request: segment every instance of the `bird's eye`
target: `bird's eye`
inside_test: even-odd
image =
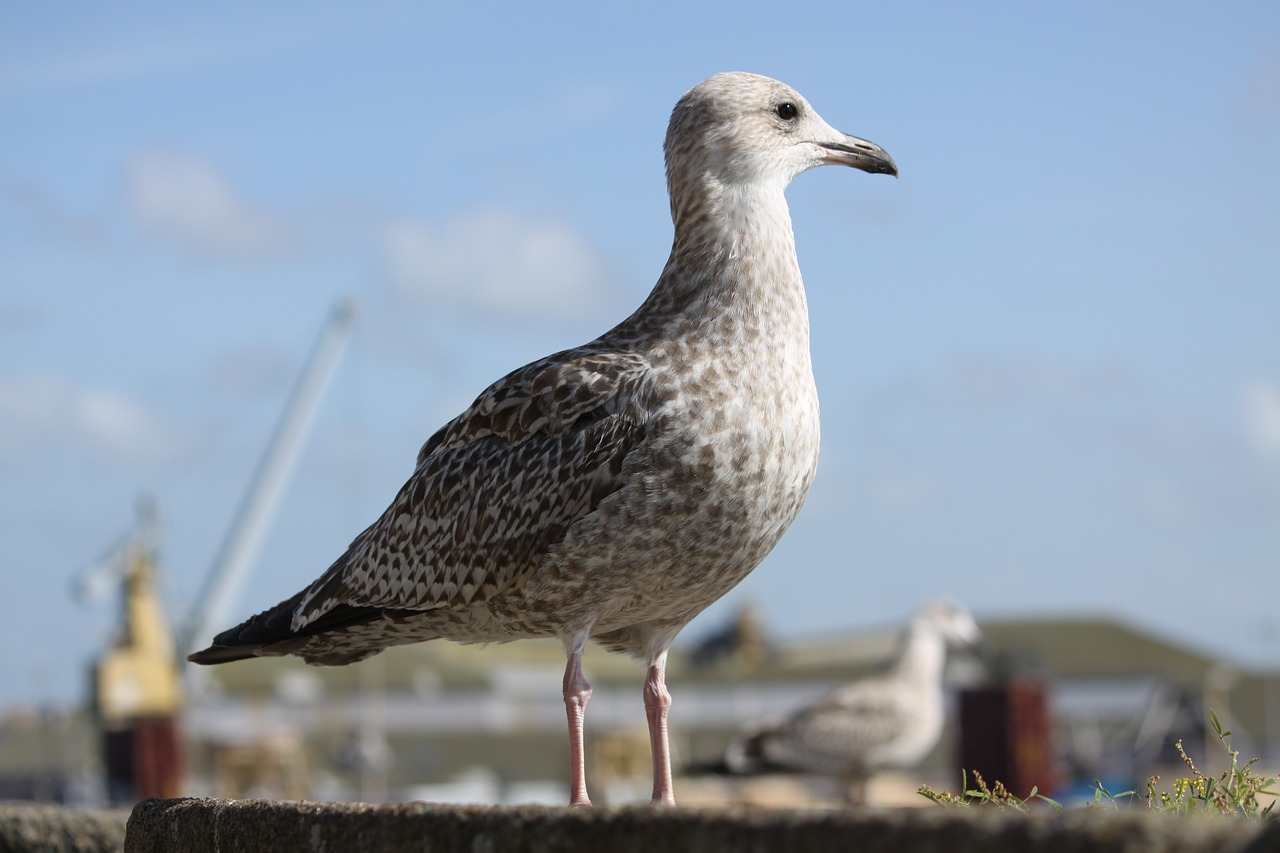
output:
[[[795,119],[798,114],[798,110],[795,104],[789,101],[784,101],[776,106],[775,111],[779,118],[788,121]]]

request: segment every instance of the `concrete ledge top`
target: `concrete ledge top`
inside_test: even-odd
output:
[[[19,802],[0,802],[0,853],[116,853],[123,849],[127,811],[120,809],[111,810],[71,808],[59,805]]]
[[[704,853],[781,850],[855,850],[865,853],[972,853],[1032,851],[1048,853],[1257,853],[1280,850],[1280,821],[1263,824],[1243,820],[1152,815],[1139,810],[1118,812],[1087,810],[1029,815],[934,808],[887,811],[812,811],[741,809],[655,809],[647,806],[591,809],[461,806],[418,803],[382,805],[251,800],[159,799],[139,802],[128,821],[125,853],[296,851],[320,853],[365,853],[412,850],[436,853],[529,853],[619,851],[698,851]]]

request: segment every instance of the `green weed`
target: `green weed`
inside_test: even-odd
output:
[[[1241,765],[1238,751],[1231,748],[1228,739],[1232,733],[1224,730],[1215,712],[1210,708],[1210,722],[1219,741],[1230,758],[1230,766],[1218,777],[1207,776],[1197,768],[1178,741],[1175,747],[1191,775],[1175,778],[1171,791],[1157,791],[1159,776],[1149,776],[1145,797],[1146,806],[1153,812],[1171,814],[1209,814],[1234,816],[1263,821],[1279,818],[1274,800],[1263,808],[1259,802],[1259,795],[1275,797],[1277,793],[1269,789],[1277,783],[1279,777],[1265,777],[1254,774],[1255,757]],[[920,795],[939,805],[964,808],[991,807],[1025,812],[1039,801],[1061,810],[1062,804],[1040,794],[1035,787],[1025,799],[1010,793],[1000,780],[989,786],[976,770],[973,774],[975,786],[970,787],[967,775],[962,773],[962,795],[935,791],[926,785],[917,789]],[[1089,808],[1109,808],[1115,810],[1136,800],[1136,791],[1111,793],[1096,779],[1093,785],[1094,801]]]
[[[1019,811],[1027,811],[1032,801],[1042,801],[1058,809],[1062,808],[1061,804],[1046,796],[1039,794],[1037,787],[1033,787],[1026,798],[1020,798],[1008,791],[1004,784],[997,780],[992,786],[988,786],[980,773],[975,770],[973,775],[976,787],[969,788],[967,775],[962,770],[962,783],[963,797],[947,792],[936,792],[926,785],[922,785],[916,792],[939,805],[967,808],[986,806]]]
[[[1154,811],[1178,814],[1207,813],[1267,820],[1277,817],[1274,800],[1265,807],[1260,807],[1259,794],[1275,797],[1276,793],[1268,789],[1277,782],[1278,777],[1264,777],[1254,774],[1253,767],[1259,759],[1254,758],[1241,765],[1238,750],[1233,750],[1228,742],[1231,732],[1224,730],[1215,711],[1209,710],[1211,724],[1218,739],[1230,758],[1230,766],[1218,777],[1209,777],[1199,770],[1178,741],[1176,747],[1180,757],[1191,773],[1190,777],[1180,777],[1174,780],[1172,791],[1156,791],[1159,776],[1151,776],[1147,783],[1146,804]]]

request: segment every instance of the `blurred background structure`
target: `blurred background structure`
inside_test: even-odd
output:
[[[153,495],[163,529],[101,584],[179,634],[194,610],[327,311],[350,296],[362,309],[246,578],[256,603],[284,597],[315,576],[388,502],[427,436],[512,365],[589,339],[643,298],[670,248],[660,144],[671,105],[692,84],[721,69],[757,70],[797,86],[835,127],[880,141],[903,169],[899,182],[797,181],[789,192],[813,319],[814,362],[825,416],[822,465],[808,506],[775,553],[734,593],[690,626],[672,670],[677,744],[692,764],[716,753],[747,718],[788,709],[882,661],[896,624],[924,598],[951,597],[972,608],[987,636],[1045,688],[1056,779],[1123,778],[1170,759],[1170,738],[1202,742],[1205,705],[1222,713],[1242,752],[1280,764],[1280,616],[1270,592],[1280,561],[1280,75],[1280,9],[1274,3],[1032,6],[898,6],[895,22],[853,6],[788,4],[795,24],[739,4],[481,9],[402,3],[224,4],[197,10],[146,2],[121,6],[7,6],[0,10],[0,523],[6,602],[0,625],[0,795],[97,802],[109,795],[102,729],[180,747],[182,789],[382,798],[416,791],[481,799],[561,798],[561,783],[536,776],[560,765],[559,694],[543,694],[542,647],[402,649],[345,671],[306,670],[280,660],[222,670],[179,698],[166,687],[116,697],[168,696],[173,738],[136,704],[121,729],[100,679],[142,639],[108,603],[78,604],[68,589],[131,524],[138,495]],[[627,663],[592,658],[594,753],[625,799],[637,720],[624,716],[639,682]],[[817,781],[682,781],[682,796],[812,795]],[[959,740],[953,731],[920,771],[953,774]]]
[[[350,668],[311,668],[294,659],[265,659],[217,669],[188,697],[179,719],[182,776],[175,781],[181,794],[345,800],[563,804],[567,790],[561,698],[544,684],[560,670],[561,648],[553,640],[484,648],[435,643],[398,648]],[[1151,772],[1170,778],[1182,769],[1173,744],[1179,740],[1206,772],[1222,772],[1227,755],[1210,735],[1205,709],[1212,706],[1228,723],[1241,756],[1264,756],[1263,769],[1275,768],[1276,673],[1226,670],[1222,661],[1108,618],[984,620],[981,629],[1007,662],[994,678],[972,658],[958,657],[948,668],[947,726],[940,742],[917,767],[876,772],[869,780],[866,798],[871,805],[927,805],[915,792],[920,784],[957,792],[961,767],[1004,782],[1022,797],[1034,786],[1062,800],[1092,799],[1091,783],[1099,779],[1113,792],[1142,788]],[[769,717],[781,718],[833,689],[874,672],[893,650],[899,625],[888,625],[771,645],[763,657],[750,645],[707,661],[696,641],[672,656],[670,680],[682,693],[672,742],[678,766],[690,771],[676,780],[682,803],[840,806],[848,795],[840,779],[814,775],[769,774],[749,777],[705,773],[744,726]],[[94,717],[82,709],[67,709],[26,716],[10,713],[0,729],[0,796],[80,803],[131,802],[154,789],[145,758],[137,762],[137,795],[122,789]],[[646,802],[650,794],[648,743],[643,716],[632,707],[644,674],[641,665],[596,651],[588,656],[596,686],[588,750],[601,802]],[[148,733],[155,723],[145,717],[133,730]]]

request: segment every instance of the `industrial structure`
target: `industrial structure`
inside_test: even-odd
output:
[[[93,665],[91,708],[101,734],[106,799],[125,803],[152,796],[176,796],[182,788],[183,744],[178,720],[184,694],[183,661],[185,653],[209,640],[214,626],[225,622],[271,522],[347,338],[355,315],[354,304],[345,300],[334,307],[321,332],[201,592],[191,608],[178,641],[169,627],[156,586],[158,523],[155,506],[148,498],[140,501],[137,528],[78,581],[77,593],[90,601],[117,584],[120,589],[121,615],[113,644]],[[271,744],[259,744],[249,751],[252,756],[271,753]]]
[[[92,674],[91,708],[100,730],[106,791],[109,801],[126,802],[148,797],[172,797],[182,789],[181,736],[179,726],[182,695],[173,639],[158,593],[156,580],[157,520],[154,505],[146,499],[140,502],[137,528],[82,581],[81,588],[87,591],[101,587],[105,580],[119,578],[122,587],[120,624],[111,646],[94,664]]]

